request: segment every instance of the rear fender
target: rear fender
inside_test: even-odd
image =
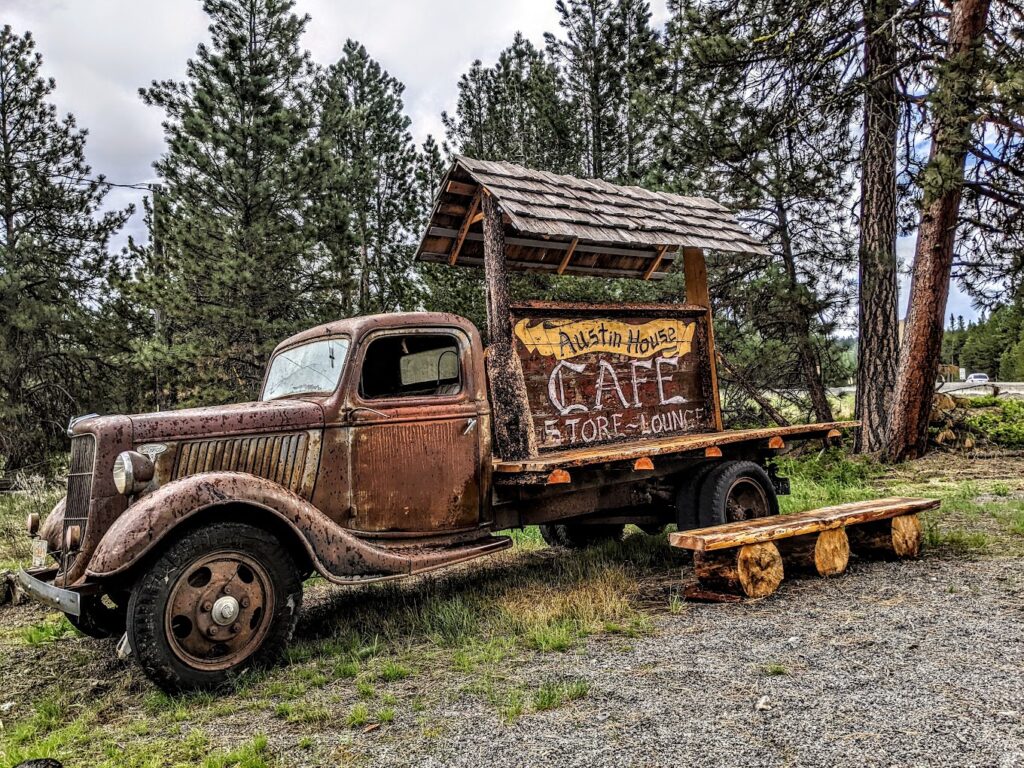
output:
[[[91,559],[87,571],[90,577],[105,579],[125,573],[186,522],[205,514],[216,520],[217,507],[241,506],[263,511],[285,524],[310,557],[316,570],[331,581],[344,582],[384,577],[409,572],[409,560],[371,546],[338,525],[310,503],[270,480],[239,472],[212,472],[193,475],[168,483],[129,506],[105,533]]]

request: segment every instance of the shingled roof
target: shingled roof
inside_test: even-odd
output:
[[[727,208],[708,198],[690,197],[533,170],[507,162],[483,161],[459,156],[445,177],[416,257],[423,261],[462,265],[483,264],[482,237],[478,198],[482,187],[497,199],[505,215],[507,260],[511,269],[660,279],[668,272],[679,248],[696,248],[739,253],[767,253],[765,245],[741,226]]]

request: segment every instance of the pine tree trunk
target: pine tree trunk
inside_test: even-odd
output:
[[[899,352],[897,262],[896,249],[896,151],[899,109],[896,81],[896,48],[889,20],[899,11],[900,0],[866,0],[864,13],[865,29],[865,60],[864,141],[862,159],[862,192],[860,212],[859,290],[859,331],[855,413],[862,426],[856,433],[855,448],[856,452],[877,452],[883,448],[888,414],[888,398],[895,384]]]
[[[800,370],[809,394],[815,415],[819,421],[829,422],[834,419],[811,339],[811,320],[807,306],[798,302],[793,306],[792,329],[797,349]],[[798,283],[787,209],[783,201],[777,199],[776,205],[783,256],[792,300],[796,303]]]
[[[978,100],[978,77],[981,64],[981,38],[987,22],[989,0],[959,0],[952,5],[946,59],[937,69],[936,91],[931,100],[934,111],[932,138],[929,160],[923,174],[924,195],[913,268],[909,307],[884,452],[885,460],[896,461],[919,457],[925,451],[935,381],[938,371],[965,163]]]

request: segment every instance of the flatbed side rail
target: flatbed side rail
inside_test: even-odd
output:
[[[690,453],[724,445],[769,440],[773,437],[807,439],[828,436],[830,432],[851,429],[860,425],[855,421],[846,421],[738,430],[729,430],[646,439],[545,453],[523,459],[510,460],[494,459],[493,472],[505,474],[532,472],[550,472],[554,470],[631,460],[647,457],[681,453]]]

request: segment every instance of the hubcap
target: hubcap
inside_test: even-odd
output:
[[[224,669],[237,665],[253,654],[260,646],[268,630],[275,603],[273,586],[266,568],[246,554],[234,551],[220,551],[199,557],[184,568],[172,588],[165,612],[165,632],[172,651],[191,666],[209,669]]]
[[[726,515],[728,523],[768,516],[771,512],[766,492],[759,483],[749,477],[739,477],[732,485],[728,491],[726,505]]]
[[[238,602],[233,596],[225,596],[218,599],[213,606],[211,613],[213,620],[218,624],[222,626],[226,626],[232,623],[238,615],[240,607]]]

